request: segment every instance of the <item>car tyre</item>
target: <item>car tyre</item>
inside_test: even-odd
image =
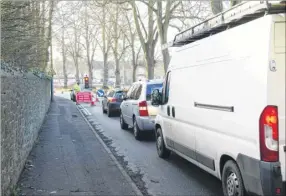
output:
[[[122,112],[120,115],[120,121],[121,129],[126,130],[128,129],[128,126],[125,122],[123,118]]]
[[[223,192],[224,196],[233,196],[231,195],[240,196],[245,196],[245,190],[242,177],[239,169],[237,165],[234,161],[230,160],[226,162],[223,168],[222,175],[222,184]]]
[[[135,116],[133,119],[133,132],[135,139],[140,141],[142,138],[142,133],[138,126]]]
[[[162,131],[160,127],[159,126],[156,130],[156,146],[158,155],[160,158],[164,158],[165,159],[169,157],[171,153],[172,152],[168,149],[167,149],[165,145],[163,136]]]
[[[113,115],[113,114],[110,110],[110,109],[109,105],[107,111],[107,116],[110,117],[114,116]]]
[[[106,109],[105,111],[104,106],[102,102],[102,111],[104,115],[106,113]]]

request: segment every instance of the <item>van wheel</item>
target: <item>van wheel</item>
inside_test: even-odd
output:
[[[230,160],[226,162],[223,168],[222,177],[222,185],[224,196],[245,196],[245,191],[243,182],[241,174],[239,169],[237,165],[234,161]]]
[[[128,129],[128,126],[124,121],[122,113],[120,115],[120,121],[121,129],[125,129],[124,130]]]
[[[158,156],[162,158],[167,158],[169,157],[171,152],[170,150],[166,148],[164,141],[162,132],[161,128],[157,128],[156,131],[156,145]]]
[[[137,124],[136,118],[134,116],[133,123],[133,130],[134,136],[136,140],[141,140],[142,136],[141,130],[139,128]]]

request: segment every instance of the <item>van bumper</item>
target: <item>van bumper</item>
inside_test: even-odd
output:
[[[252,194],[264,196],[285,195],[285,180],[283,183],[282,178],[281,167],[280,162],[265,162],[249,157],[245,155],[239,154],[237,160],[242,176],[244,183],[245,188],[248,193],[254,195]],[[283,185],[284,182],[284,187]]]
[[[137,124],[140,130],[143,131],[147,131],[151,132],[154,131],[155,125],[155,117],[152,116],[144,117],[137,116],[136,118]]]

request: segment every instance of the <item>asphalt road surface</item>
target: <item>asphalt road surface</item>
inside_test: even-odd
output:
[[[120,162],[144,195],[191,195],[195,196],[218,195],[222,195],[221,182],[216,178],[190,163],[173,153],[168,160],[163,160],[157,156],[155,141],[152,136],[148,136],[142,141],[135,140],[132,131],[128,131],[120,129],[119,117],[114,117],[110,118],[102,112],[100,103],[96,103],[96,106],[91,107],[90,105],[86,104],[80,106],[86,117],[96,130]],[[68,98],[68,95],[61,94],[61,96]]]

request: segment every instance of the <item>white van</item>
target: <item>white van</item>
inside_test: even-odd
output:
[[[221,180],[224,194],[230,196],[234,195],[242,196],[246,193],[261,195],[283,195],[282,191],[285,186],[285,71],[285,10],[284,13],[267,14],[231,28],[217,32],[213,36],[190,38],[185,38],[190,41],[183,45],[182,32],[175,39],[173,45],[182,45],[176,48],[169,65],[162,91],[154,90],[152,96],[152,105],[158,105],[159,111],[155,121],[157,153],[160,157],[167,158],[172,151],[208,172]],[[180,43],[176,43],[176,39],[181,39]],[[189,36],[186,30],[185,34]]]

